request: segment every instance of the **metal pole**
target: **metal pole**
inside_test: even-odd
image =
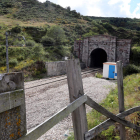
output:
[[[80,59],[80,55],[81,51],[80,53],[81,45],[80,47],[81,43],[81,37],[80,35],[79,46],[79,61]]]
[[[80,40],[78,41],[79,43],[79,61],[80,59]]]
[[[6,32],[6,61],[7,73],[9,73],[9,65],[8,52],[8,32]]]

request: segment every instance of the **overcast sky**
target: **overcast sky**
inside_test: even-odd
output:
[[[72,7],[71,8],[71,10],[75,10],[83,15],[92,16],[110,17],[125,17],[136,18],[140,18],[140,0],[48,0],[56,4],[58,4],[65,8],[68,6]],[[39,0],[37,1],[43,2],[47,1],[45,0]]]

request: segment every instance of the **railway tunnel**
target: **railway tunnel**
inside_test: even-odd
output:
[[[94,49],[91,53],[90,58],[90,66],[91,68],[95,67],[99,68],[103,68],[103,63],[107,61],[107,56],[106,52],[102,49],[100,48],[96,48],[98,49]]]

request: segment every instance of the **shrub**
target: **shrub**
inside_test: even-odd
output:
[[[45,56],[45,52],[43,46],[40,44],[36,44],[35,47],[32,48],[32,56],[31,57],[35,60],[43,60],[44,56]]]
[[[106,28],[109,32],[113,31],[113,30],[112,26],[108,23],[104,23],[102,24],[104,28]]]
[[[36,41],[31,40],[27,40],[26,42],[26,46],[29,47],[34,47],[36,43],[34,42]]]
[[[15,67],[18,63],[17,59],[15,57],[13,60],[12,58],[9,62],[9,64],[11,67]]]
[[[20,55],[19,55],[17,59],[19,61],[21,61],[25,59],[24,56]]]
[[[7,65],[6,64],[6,59],[4,59],[0,61],[0,67],[3,66]]]
[[[82,25],[80,24],[76,24],[74,28],[75,28],[75,31],[79,34],[84,34],[86,32]]]
[[[14,2],[13,1],[5,0],[6,1],[2,1],[2,6],[6,8],[10,8],[14,7]]]
[[[90,17],[84,16],[83,15],[83,19],[88,21],[92,21]]]
[[[130,50],[132,51],[131,59],[134,64],[139,65],[140,65],[140,47],[134,47]]]
[[[129,64],[129,65],[125,67],[123,72],[124,74],[124,76],[130,75],[136,73],[140,73],[140,67],[137,66],[133,64]]]
[[[55,40],[52,38],[47,36],[43,36],[45,37],[42,37],[41,42],[43,45],[44,46],[53,46],[55,44]]]
[[[65,38],[65,32],[61,27],[57,26],[50,26],[52,27],[48,30],[47,35],[48,36],[54,39],[55,40],[55,44],[58,45],[62,45],[65,41],[66,36]]]
[[[95,76],[97,78],[102,78],[103,77],[102,74],[98,73],[96,73]]]
[[[13,33],[20,33],[21,31],[21,27],[19,26],[17,26],[11,29],[12,34]]]
[[[23,47],[25,45],[25,41],[21,40],[23,41],[19,41],[17,39],[14,43],[15,46]]]

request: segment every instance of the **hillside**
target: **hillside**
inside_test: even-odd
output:
[[[96,34],[108,34],[117,36],[119,38],[133,38],[134,42],[135,43],[139,42],[138,37],[139,39],[140,31],[140,21],[139,19],[121,18],[116,18],[94,17],[89,17],[83,16],[78,13],[74,10],[70,10],[72,9],[70,7],[64,8],[51,2],[47,1],[45,3],[41,3],[36,0],[2,0],[0,3],[0,11],[1,19],[0,23],[5,23],[5,20],[9,19],[8,24],[9,25],[6,24],[7,28],[10,29],[14,26],[18,25],[22,27],[24,30],[24,27],[27,33],[30,29],[26,27],[33,27],[31,26],[38,28],[36,29],[32,28],[32,29],[33,30],[37,30],[39,28],[45,28],[49,27],[53,25],[58,25],[62,27],[69,41],[67,44],[73,45],[73,41],[77,38],[81,36],[84,37]],[[38,39],[34,39],[37,43],[41,41]],[[48,31],[45,31],[44,34],[41,34],[40,38]],[[30,34],[32,37],[31,33]]]
[[[140,19],[121,18],[117,18],[93,17],[84,16],[71,9],[70,7],[64,8],[51,2],[47,1],[45,3],[41,3],[36,0],[1,0],[0,3],[0,51],[0,59],[2,60],[0,63],[0,72],[5,72],[6,68],[5,63],[6,63],[5,52],[5,31],[9,32],[8,40],[9,44],[9,55],[10,71],[18,71],[23,68],[28,64],[28,66],[37,61],[51,61],[62,60],[62,57],[67,56],[71,56],[73,48],[74,40],[94,35],[102,34],[109,35],[117,36],[119,38],[132,39],[132,44],[139,47],[140,41]],[[24,37],[26,41],[23,40],[23,36]]]

